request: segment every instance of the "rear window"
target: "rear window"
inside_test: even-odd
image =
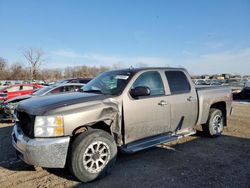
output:
[[[167,78],[169,85],[170,90],[172,94],[188,93],[190,90],[190,85],[188,80],[186,76],[183,72],[179,71],[166,71],[165,74]]]

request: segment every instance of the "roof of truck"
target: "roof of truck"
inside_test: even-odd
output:
[[[136,73],[137,72],[147,70],[158,70],[160,69],[164,70],[168,69],[173,70],[177,69],[186,71],[184,70],[186,70],[185,68],[175,67],[146,67],[136,68],[130,67],[132,68],[122,69],[117,70],[120,71],[118,70],[123,71],[128,71]]]

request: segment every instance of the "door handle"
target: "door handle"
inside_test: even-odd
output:
[[[190,96],[187,98],[187,101],[191,102],[196,100],[194,97]]]
[[[168,103],[166,101],[162,100],[158,103],[158,105],[163,106],[167,105]]]

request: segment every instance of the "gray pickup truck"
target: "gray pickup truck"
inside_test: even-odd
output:
[[[88,182],[105,175],[115,163],[118,147],[121,152],[131,153],[155,146],[159,144],[179,139],[196,133],[196,126],[201,125],[206,134],[211,137],[217,137],[221,134],[231,112],[232,94],[229,88],[220,86],[212,87],[202,87],[196,88],[186,70],[181,68],[142,68],[140,69],[128,69],[109,71],[101,74],[82,88],[80,92],[74,93],[39,97],[21,102],[18,106],[16,112],[16,121],[12,135],[12,142],[17,152],[18,157],[29,164],[50,168],[63,168],[67,165],[72,173],[81,181]]]

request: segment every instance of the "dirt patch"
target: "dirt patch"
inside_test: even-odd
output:
[[[225,130],[223,136],[214,139],[205,137],[201,134],[185,138],[175,143],[167,144],[148,150],[129,155],[119,155],[116,165],[110,175],[102,179],[86,184],[82,184],[79,182],[64,169],[43,169],[39,167],[32,167],[15,158],[15,152],[11,145],[11,141],[10,136],[12,128],[12,124],[0,124],[0,187],[79,187],[83,186],[86,187],[188,187],[224,187],[250,187],[250,165],[249,161],[250,157],[250,104],[244,104],[234,103],[234,108],[232,116],[228,119],[228,126]]]

